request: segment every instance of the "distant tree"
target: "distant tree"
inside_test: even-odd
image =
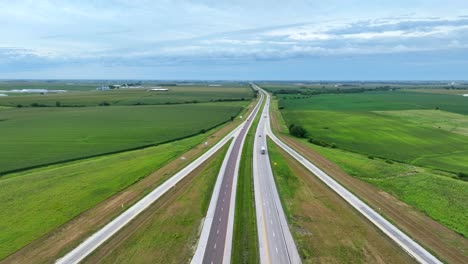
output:
[[[24,106],[22,104],[18,104],[17,106],[18,108],[22,108]]]
[[[231,116],[230,119],[232,121],[236,118],[233,116]]]
[[[61,102],[60,101],[56,101],[56,107],[61,107]]]
[[[110,104],[110,103],[106,101],[102,101],[99,105],[100,106],[109,106]]]
[[[202,134],[206,133],[206,130],[205,129],[201,129],[200,132]]]

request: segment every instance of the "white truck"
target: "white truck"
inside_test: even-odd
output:
[[[266,148],[263,146],[261,146],[260,152],[262,153],[260,154],[265,154],[266,152]]]

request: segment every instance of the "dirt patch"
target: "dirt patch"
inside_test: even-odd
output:
[[[426,248],[433,252],[442,260],[451,263],[468,263],[468,240],[408,205],[389,194],[368,183],[362,181],[349,175],[338,166],[320,155],[315,151],[292,138],[284,135],[280,135],[281,139],[338,181],[344,186],[362,199],[377,211],[394,223],[403,231],[413,238]]]
[[[206,148],[203,142],[182,155],[185,159],[175,159],[151,174],[129,187],[81,214],[70,221],[27,245],[21,249],[4,259],[0,263],[30,263],[32,259],[36,263],[51,263],[79,244],[82,241],[103,226],[160,184],[199,156]],[[235,121],[228,123],[209,136],[211,142],[216,142],[225,136],[234,128],[243,121],[235,118]],[[250,113],[257,101],[253,101],[246,109],[244,115]]]

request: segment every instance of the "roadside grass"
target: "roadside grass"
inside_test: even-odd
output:
[[[118,238],[113,238],[116,244],[116,247],[98,257],[100,263],[187,263],[191,258],[198,239],[200,230],[200,225],[207,212],[208,206],[217,176],[226,152],[229,146],[229,143],[204,165],[202,171],[185,180],[190,181],[187,184],[181,183],[182,187],[177,193],[169,193],[164,196],[170,195],[169,201],[162,204],[160,208],[152,209],[153,213],[136,229],[128,230],[131,234],[123,240]],[[92,262],[92,257],[83,263]],[[100,254],[99,248],[97,254]]]
[[[104,102],[110,105],[152,105],[175,104],[210,102],[230,100],[243,100],[248,101],[253,98],[253,94],[252,89],[248,86],[226,86],[220,87],[198,86],[173,86],[167,87],[170,91],[162,92],[147,91],[151,87],[143,88],[129,88],[104,91],[99,91],[93,90],[99,86],[95,85],[89,90],[73,90],[63,93],[46,94],[42,95],[34,94],[14,94],[10,93],[9,96],[0,98],[0,105],[17,107],[19,105],[24,107],[28,107],[34,104],[41,106],[54,107],[58,104],[62,107],[83,106],[98,106]],[[59,89],[68,89],[68,87],[62,85]],[[35,86],[27,87],[27,89],[38,88]],[[47,87],[47,85],[39,87]],[[3,86],[0,86],[1,91]]]
[[[367,156],[338,149],[326,148],[313,145],[303,140],[303,144],[313,149],[342,168],[346,172],[350,175],[370,183],[391,194],[400,200],[417,209],[444,225],[462,235],[468,238],[468,202],[468,182],[457,180],[426,168],[416,166],[403,163],[397,163],[389,164],[383,159],[376,158],[370,159]]]
[[[2,233],[0,241],[0,260],[30,242],[58,227],[81,213],[145,177],[155,170],[203,141],[207,135],[201,134],[193,137],[157,146],[143,149],[51,166],[4,176],[0,180],[0,201],[2,205],[0,212],[0,229]]]
[[[464,97],[456,95],[437,94],[396,91],[390,91],[386,92],[369,92],[349,94],[329,94],[306,97],[303,99],[295,99],[296,95],[278,95],[280,99],[280,105],[288,110],[323,110],[346,111],[378,111],[401,110],[411,110],[415,109],[424,110],[433,110],[437,108],[444,111],[452,112],[462,114],[468,114],[468,97]]]
[[[272,141],[268,140],[270,159],[273,165],[273,172],[284,210],[287,216],[289,225],[302,259],[304,263],[374,263],[378,262],[391,263],[414,263],[415,261],[379,231],[317,178],[275,145]]]
[[[454,133],[463,135],[468,136],[468,116],[466,115],[459,114],[437,110],[399,110],[397,111],[376,111],[376,113],[401,118],[402,120],[412,122],[422,126],[445,130]]]
[[[10,171],[48,164],[83,158],[158,144],[194,135],[212,128],[230,120],[238,114],[249,102],[232,102],[162,106],[141,106],[137,107],[121,106],[70,108],[23,108],[8,109],[0,111],[0,130],[2,134],[0,138],[0,174]]]
[[[283,113],[288,124],[302,125],[308,132],[310,138],[336,144],[338,148],[373,156],[380,157],[453,172],[464,172],[468,170],[468,136],[453,133],[440,129],[420,125],[413,122],[405,121],[400,118],[371,112],[351,111],[334,111],[288,110],[284,109]],[[432,117],[443,121],[445,115]]]
[[[255,134],[259,120],[261,117],[261,112],[258,113],[246,137],[242,152],[242,156],[239,168],[239,174],[237,186],[236,202],[231,259],[231,263],[259,263],[258,248],[258,241],[255,206],[252,168],[253,158],[253,147]],[[264,108],[265,103],[264,101],[260,110]]]

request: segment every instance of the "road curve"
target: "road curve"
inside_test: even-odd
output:
[[[247,132],[256,116],[264,99],[264,95],[260,93],[260,100],[244,124],[235,138],[229,151],[226,156],[220,171],[216,185],[213,193],[200,237],[195,254],[191,262],[195,264],[202,263],[230,263],[231,258],[232,240],[235,206],[237,184],[238,170],[243,146]]]
[[[276,186],[273,176],[272,170],[267,148],[266,129],[269,105],[267,100],[258,125],[255,136],[253,154],[253,173],[255,201],[260,259],[261,264],[275,263],[273,264],[302,263],[289,228]],[[262,148],[266,150],[262,153]]]
[[[443,263],[413,240],[384,218],[353,194],[337,182],[331,177],[309,161],[274,135],[271,129],[269,114],[269,109],[267,109],[267,114],[266,127],[268,136],[280,147],[315,175],[329,187],[339,195],[346,201],[399,245],[404,250],[411,256],[421,263],[436,264]],[[268,104],[270,101],[270,96],[259,87],[255,85],[255,89],[259,89],[266,94]]]
[[[201,156],[170,178],[132,206],[120,215],[84,241],[71,251],[61,258],[56,261],[57,264],[73,264],[78,263],[88,256],[97,248],[111,237],[163,195],[183,179],[225,145],[230,140],[238,135],[248,122],[247,121],[242,123]],[[255,109],[258,109],[262,102],[258,102]]]

